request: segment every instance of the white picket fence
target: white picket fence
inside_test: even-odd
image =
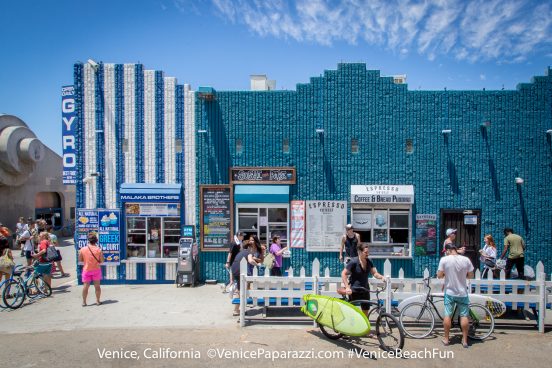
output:
[[[247,263],[244,258],[240,265],[240,291],[239,295],[240,311],[240,326],[244,327],[247,320],[254,319],[245,315],[246,305],[257,307],[304,305],[302,296],[306,294],[317,294],[338,297],[337,288],[342,286],[341,277],[331,277],[329,268],[324,269],[324,275],[320,275],[320,262],[316,258],[312,264],[312,274],[308,277],[303,266],[296,277],[294,268],[288,268],[288,276],[280,277],[270,276],[268,271],[261,277],[255,267],[252,276],[247,276]],[[486,278],[481,280],[479,269],[475,274],[475,278],[468,281],[470,293],[487,295],[503,302],[513,309],[522,308],[537,311],[539,332],[544,333],[544,324],[548,300],[552,301],[552,274],[547,282],[543,263],[539,262],[536,267],[536,277],[535,281],[513,280],[506,280],[504,270],[502,270],[499,279],[493,279],[491,271]],[[385,290],[380,296],[384,301],[387,310],[391,310],[392,303],[401,301],[409,297],[427,292],[423,279],[419,278],[405,278],[403,268],[400,269],[396,278],[391,278],[391,261],[385,260],[382,274],[386,276],[388,285]],[[431,286],[433,291],[438,292],[442,290],[443,280],[431,279]],[[377,286],[381,281],[370,278],[370,285]],[[425,278],[430,276],[429,270],[425,269],[423,274]],[[370,295],[375,298],[375,292]]]

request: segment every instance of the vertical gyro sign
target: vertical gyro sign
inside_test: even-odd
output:
[[[76,130],[77,118],[76,114],[74,86],[62,86],[62,129],[63,173],[63,184],[76,184]]]

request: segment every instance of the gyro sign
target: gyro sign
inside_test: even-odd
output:
[[[74,86],[62,86],[62,126],[63,176],[63,184],[76,184],[76,126],[77,116],[75,106],[75,95]]]

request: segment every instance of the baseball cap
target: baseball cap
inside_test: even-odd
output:
[[[451,235],[452,234],[457,232],[457,229],[454,229],[450,228],[446,230],[446,235],[447,237]]]
[[[346,227],[347,230],[353,229],[353,225],[351,224],[347,224]]]

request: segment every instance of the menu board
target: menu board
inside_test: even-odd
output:
[[[437,215],[433,214],[416,214],[416,232],[415,251],[415,255],[424,255],[435,254],[437,250],[437,244],[436,227]]]
[[[232,190],[231,186],[225,185],[204,185],[200,187],[200,211],[201,233],[200,239],[202,251],[228,251],[232,240],[232,211],[233,205],[232,198]]]
[[[306,241],[307,251],[323,252],[322,251],[338,252],[341,244],[341,239],[345,232],[347,213],[347,201],[321,201],[306,201],[306,212],[307,216],[306,231]]]
[[[98,244],[101,248],[105,259],[104,264],[120,264],[120,210],[116,209],[77,209],[76,234],[76,246],[77,250],[85,247],[88,243],[87,237],[90,232],[96,232],[98,235]]]

